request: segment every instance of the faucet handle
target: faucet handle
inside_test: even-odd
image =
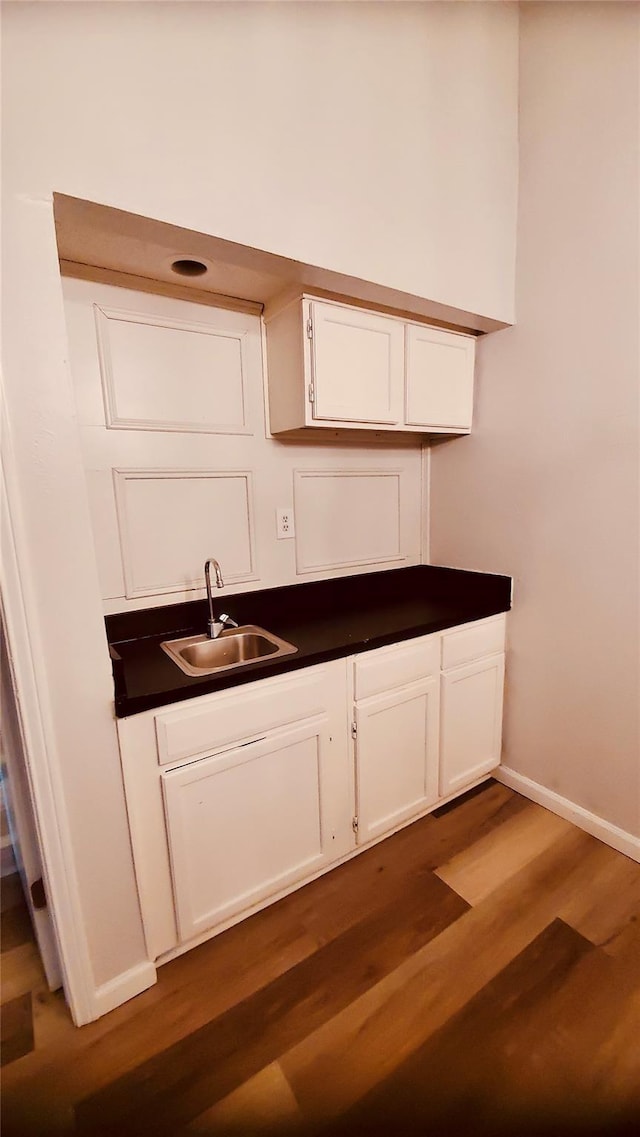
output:
[[[208,622],[208,629],[207,634],[210,639],[216,639],[223,631],[227,627],[238,627],[238,623],[226,614],[222,614],[216,619],[212,617]]]
[[[224,625],[229,627],[233,627],[237,628],[239,626],[238,623],[229,616],[223,613],[218,617],[218,622]]]

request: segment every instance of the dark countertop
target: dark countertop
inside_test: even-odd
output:
[[[207,603],[203,600],[111,615],[105,618],[114,675],[116,717],[124,717],[149,709],[415,637],[507,611],[511,605],[511,581],[509,577],[431,566],[410,567],[213,598],[216,614],[224,610],[240,624],[256,624],[297,646],[298,653],[274,659],[267,658],[226,673],[195,678],[185,675],[159,647],[162,641],[206,632]]]

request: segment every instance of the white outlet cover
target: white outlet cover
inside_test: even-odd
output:
[[[295,529],[293,509],[289,507],[281,507],[276,510],[277,526],[277,539],[289,539],[295,537]]]

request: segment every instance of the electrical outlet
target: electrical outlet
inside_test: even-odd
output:
[[[293,538],[295,534],[294,517],[292,508],[278,508],[276,512],[277,518],[277,539],[283,539]]]

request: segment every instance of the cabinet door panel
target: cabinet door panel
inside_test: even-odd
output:
[[[404,330],[400,321],[363,311],[315,302],[310,305],[313,323],[312,364],[315,399],[312,418],[322,420],[390,424],[399,423],[402,413]]]
[[[442,677],[440,796],[449,795],[498,766],[500,762],[504,669],[504,655],[496,655],[444,673]]]
[[[357,807],[358,817],[358,843],[364,843],[390,830],[403,821],[427,808],[437,797],[438,693],[438,678],[432,678],[364,701],[356,706],[357,739],[356,752]]]
[[[180,937],[184,941],[315,871],[340,855],[342,834],[332,831],[331,804],[328,799],[325,753],[328,740],[327,718],[317,717],[296,728],[162,774],[174,892]]]
[[[432,328],[408,325],[406,331],[406,421],[408,425],[448,429],[470,429],[473,409],[473,383],[475,343],[472,338]]]

